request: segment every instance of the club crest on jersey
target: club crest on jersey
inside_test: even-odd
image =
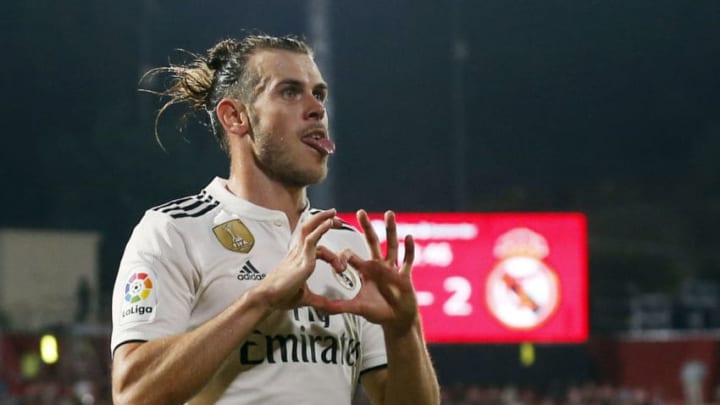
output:
[[[254,245],[254,237],[244,223],[238,219],[234,219],[213,227],[213,231],[217,239],[225,248],[234,252],[243,253],[248,253]]]
[[[128,278],[125,286],[121,313],[120,316],[120,324],[124,324],[136,322],[151,322],[155,317],[157,306],[157,301],[154,282],[155,277],[147,271],[140,271],[131,274]]]
[[[333,276],[334,274],[336,280],[344,287],[349,290],[354,290],[358,284],[357,278],[353,271],[349,270],[339,273],[333,271]]]

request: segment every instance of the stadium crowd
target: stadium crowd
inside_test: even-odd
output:
[[[552,387],[545,390],[512,386],[501,387],[495,386],[485,386],[477,384],[462,384],[442,385],[442,405],[681,405],[683,401],[675,402],[666,399],[661,392],[650,392],[637,388],[618,387],[607,384],[586,383],[581,385],[570,385],[566,387]],[[360,392],[353,405],[370,405],[370,402]]]
[[[543,390],[510,386],[503,387],[483,386],[476,384],[460,384],[446,385],[442,387],[442,405],[682,405],[683,401],[666,399],[662,392],[650,392],[637,388],[617,387],[605,384],[588,383],[581,385],[572,385],[568,387]],[[0,404],[13,405],[110,405],[109,377],[101,375],[76,381],[70,381],[57,376],[46,375],[26,384],[20,392],[12,393],[7,390],[7,385],[0,389]],[[360,389],[353,401],[353,405],[372,405]],[[707,405],[720,403],[716,401],[702,403]]]
[[[22,353],[31,353],[37,342],[37,338],[22,337],[13,339],[6,335],[3,341],[0,363],[0,405],[111,405],[109,351],[107,337],[84,338],[76,336],[61,339],[63,349],[58,363],[51,365],[44,364],[35,356],[22,356]],[[592,382],[578,384],[560,384],[543,387],[493,386],[470,383],[442,383],[442,405],[680,405],[688,402],[677,398],[671,398],[666,390],[660,388],[651,391],[635,387],[624,387]],[[353,401],[353,405],[371,405],[360,388]],[[713,396],[698,404],[708,405],[713,404],[720,405],[720,386]]]

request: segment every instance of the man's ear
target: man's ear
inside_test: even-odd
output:
[[[233,134],[241,136],[251,131],[250,129],[249,117],[245,105],[233,99],[224,98],[217,104],[216,113],[218,119],[228,135]]]

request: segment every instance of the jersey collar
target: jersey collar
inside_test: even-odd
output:
[[[216,176],[206,188],[206,191],[221,203],[228,211],[245,217],[249,217],[258,220],[267,220],[271,221],[280,220],[287,221],[287,217],[284,212],[263,207],[252,203],[231,193],[227,188],[227,179]],[[310,212],[310,202],[306,200],[301,217],[301,222]]]

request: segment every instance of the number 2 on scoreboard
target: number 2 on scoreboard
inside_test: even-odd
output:
[[[453,293],[443,305],[443,310],[447,316],[469,316],[472,312],[472,306],[468,301],[472,292],[472,285],[466,278],[458,276],[448,277],[444,282],[444,287],[445,291]]]

